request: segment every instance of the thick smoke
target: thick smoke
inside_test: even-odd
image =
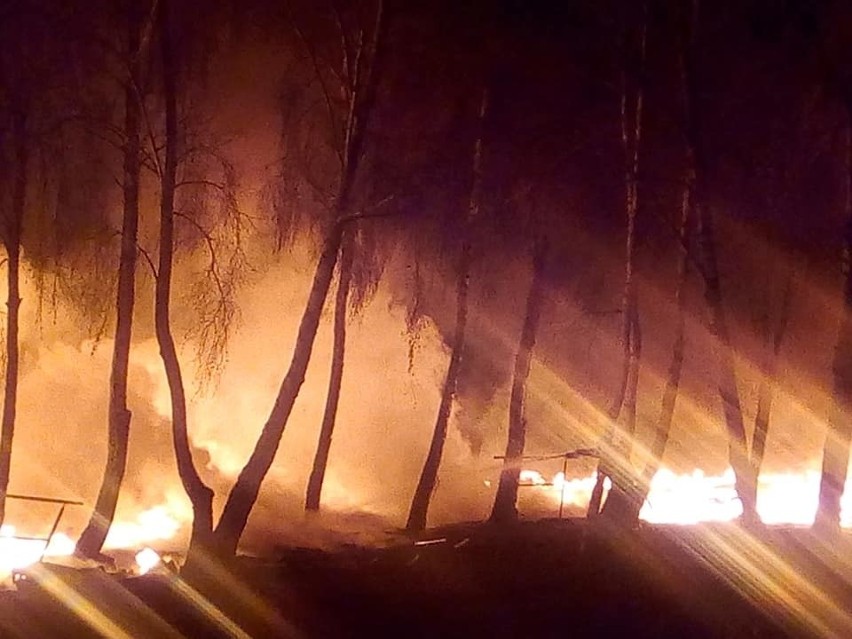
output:
[[[248,543],[261,544],[284,538],[300,543],[352,539],[356,533],[372,538],[403,523],[431,435],[449,355],[437,325],[427,320],[420,332],[420,347],[410,371],[405,308],[393,302],[388,279],[361,315],[350,322],[342,399],[323,497],[324,515],[306,521],[301,509],[325,401],[331,350],[331,312],[326,308],[306,380],[249,527]],[[11,491],[81,499],[87,505],[70,510],[62,529],[74,538],[85,523],[98,488],[106,455],[106,408],[111,340],[94,343],[80,334],[73,305],[59,306],[55,320],[37,322],[33,281],[25,281],[22,326],[23,359]],[[314,267],[314,252],[304,244],[285,254],[256,254],[255,268],[238,297],[242,320],[229,345],[229,356],[217,383],[192,394],[189,412],[191,438],[205,478],[216,488],[219,506],[253,447],[287,366]],[[460,403],[456,406],[430,518],[432,524],[486,517],[499,464],[505,441],[509,373],[528,276],[528,267],[510,265],[491,273],[501,288],[477,287],[469,332],[473,344],[491,344],[469,359]],[[528,452],[536,455],[595,444],[620,363],[618,319],[593,316],[563,289],[551,287],[527,392]],[[780,366],[766,470],[814,468],[830,399],[824,391],[836,317],[827,291],[804,280],[797,287],[798,304]],[[156,345],[141,322],[131,356],[130,388],[133,417],[129,465],[116,519],[122,526],[157,508],[185,525],[190,512],[177,478],[171,443],[168,391]],[[687,368],[666,464],[683,472],[696,467],[719,473],[726,465],[726,443],[713,387],[708,338],[701,316],[695,313],[688,322]],[[646,348],[640,388],[640,438],[647,437],[656,417],[670,345],[665,336],[673,318],[664,283],[642,288]],[[738,331],[740,386],[747,420],[753,420],[759,351],[746,331]],[[8,521],[36,533],[48,527],[52,510],[13,504]],[[181,353],[189,390],[198,389],[192,344],[186,343]],[[522,492],[520,509],[530,516],[553,514]],[[585,476],[591,468],[583,461],[569,468],[569,475]],[[559,469],[556,463],[532,465],[546,475]],[[175,307],[176,315],[190,316],[189,299]],[[482,443],[478,456],[471,446],[473,435]],[[397,273],[402,265],[393,261],[388,268]],[[318,530],[338,530],[323,538]]]

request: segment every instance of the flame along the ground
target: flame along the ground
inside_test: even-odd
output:
[[[735,520],[743,512],[734,487],[734,474],[731,468],[719,475],[708,475],[699,469],[687,474],[678,474],[664,468],[657,473],[652,481],[648,498],[640,511],[640,519],[650,523],[687,525],[705,522],[723,522]],[[765,473],[759,477],[757,510],[763,522],[770,525],[788,525],[805,526],[813,524],[819,490],[820,474],[816,469],[801,472]],[[539,471],[522,469],[520,477],[522,483],[542,492],[558,506],[560,498],[565,506],[586,509],[595,481],[595,475],[567,480],[560,471],[549,482]],[[842,501],[841,522],[842,527],[852,527],[852,485],[848,484]]]
[[[116,521],[110,528],[105,544],[107,555],[112,550],[135,551],[135,563],[130,570],[136,574],[145,574],[161,564],[161,556],[151,547],[173,540],[189,520],[191,509],[175,494],[170,493],[162,504],[143,510],[133,519]],[[55,532],[46,547],[44,540],[19,537],[15,525],[5,524],[0,527],[0,585],[10,585],[12,572],[32,565],[42,560],[60,562],[73,556],[76,542],[64,532]]]
[[[9,585],[13,571],[25,568],[43,560],[49,561],[72,557],[75,549],[75,542],[64,533],[57,533],[52,536],[46,548],[42,540],[16,537],[16,527],[4,523],[0,528],[0,583]],[[161,558],[157,552],[148,546],[144,546],[135,555],[135,565],[132,571],[136,574],[146,574],[160,564]],[[165,539],[162,535],[155,532],[151,537]]]
[[[687,525],[705,522],[723,522],[733,520],[741,514],[741,506],[735,492],[733,472],[730,468],[720,475],[708,475],[700,470],[687,474],[677,474],[667,469],[660,470],[652,481],[649,496],[640,513],[640,518],[650,523]],[[133,520],[115,522],[107,536],[106,550],[137,550],[133,572],[144,575],[161,563],[160,555],[151,547],[172,540],[189,521],[190,511],[177,499],[168,499],[165,503],[143,511]],[[817,470],[761,474],[758,490],[758,513],[765,524],[810,526],[814,519],[820,476]],[[16,538],[16,529],[8,524],[0,527],[0,580],[8,580],[13,570],[24,568],[41,560],[54,561],[72,556],[76,544],[66,533],[55,533],[46,548],[42,540]],[[560,499],[566,508],[586,509],[595,481],[595,475],[567,479],[559,472],[549,481],[537,470],[522,470],[520,477],[521,482],[544,495],[557,507]],[[842,527],[852,527],[852,490],[846,490],[842,504],[841,523]]]

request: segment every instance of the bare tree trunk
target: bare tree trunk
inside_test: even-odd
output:
[[[638,208],[639,167],[643,109],[643,81],[647,34],[647,6],[644,1],[640,6],[639,28],[636,40],[632,36],[633,16],[628,16],[622,43],[622,60],[621,121],[622,143],[625,155],[625,197],[627,229],[625,244],[625,276],[621,308],[622,318],[622,341],[624,348],[624,365],[621,404],[616,414],[625,413],[624,427],[620,428],[612,421],[607,440],[601,448],[601,462],[589,512],[596,515],[602,495],[604,477],[610,476],[612,487],[602,511],[611,519],[620,519],[629,513],[634,483],[631,456],[635,428],[639,370],[641,351],[641,332],[634,269],[636,236],[636,219]]]
[[[628,361],[625,355],[617,393],[609,407],[607,415],[610,426],[604,438],[604,446],[605,450],[600,452],[600,458],[598,470],[596,474],[596,481],[591,494],[587,512],[587,518],[594,519],[600,514],[601,505],[605,481],[609,474],[606,457],[612,444],[615,425],[621,413],[629,381],[629,370]]]
[[[353,91],[347,125],[341,186],[336,205],[339,217],[326,240],[314,277],[312,286],[300,325],[290,365],[281,385],[271,412],[252,453],[229,494],[220,519],[214,531],[215,552],[222,556],[234,555],[263,481],[273,461],[297,396],[302,385],[310,359],[322,311],[332,279],[347,222],[353,221],[352,216],[347,216],[349,192],[354,182],[363,148],[364,133],[375,94],[384,32],[387,26],[383,0],[378,0],[370,66],[366,67],[363,85],[356,80],[353,87],[363,86],[363,91]]]
[[[273,408],[250,457],[229,494],[220,520],[215,530],[217,551],[224,555],[233,555],[258,495],[263,480],[271,466],[300,388],[303,382],[312,351],[323,307],[333,276],[344,225],[338,222],[327,239],[315,273],[305,310],[302,317],[290,365],[279,390]]]
[[[140,107],[138,91],[140,72],[139,56],[142,15],[138,8],[130,7],[128,11],[128,47],[129,75],[125,89],[125,118],[124,127],[125,143],[123,163],[123,210],[118,284],[116,296],[116,327],[110,378],[108,429],[108,456],[100,489],[93,514],[77,543],[75,551],[80,556],[98,558],[114,517],[119,492],[126,468],[131,414],[127,406],[128,373],[135,294],[140,177]]]
[[[682,315],[679,319],[674,342],[672,348],[672,355],[668,371],[666,385],[663,396],[655,434],[648,452],[650,459],[646,465],[643,473],[642,486],[643,493],[642,504],[647,499],[651,482],[660,468],[663,456],[669,437],[678,395],[683,366],[685,345],[684,323]]]
[[[691,204],[691,197],[694,180],[692,162],[690,157],[682,198],[675,296],[677,311],[677,321],[668,374],[654,437],[648,451],[649,460],[644,469],[641,484],[642,493],[639,508],[647,500],[652,480],[659,470],[669,437],[678,395],[683,366],[685,345],[685,289],[687,273],[688,247],[688,233]]]
[[[489,92],[486,86],[482,92],[478,117],[478,132],[473,150],[471,189],[463,232],[465,236],[463,241],[457,269],[456,320],[451,354],[429,450],[413,498],[406,527],[409,532],[419,532],[426,527],[429,504],[435,489],[448,427],[449,418],[456,390],[464,350],[468,309],[469,278],[472,264],[471,225],[478,216],[481,204],[482,167],[484,123],[488,112]]]
[[[137,236],[139,208],[140,152],[140,108],[135,88],[139,75],[138,57],[140,28],[138,16],[130,16],[128,27],[128,50],[130,54],[130,76],[125,92],[125,117],[124,130],[126,141],[124,150],[123,183],[123,212],[118,284],[116,296],[116,327],[111,368],[108,425],[108,456],[101,487],[93,514],[76,545],[76,554],[93,558],[99,555],[114,516],[120,486],[125,472],[131,415],[127,405],[128,374],[135,292],[135,282],[137,255]]]
[[[624,428],[619,431],[619,436],[609,455],[610,465],[604,467],[604,473],[611,478],[611,488],[600,514],[609,520],[620,524],[629,523],[636,519],[641,503],[637,504],[638,498],[635,476],[631,458],[632,445],[636,424],[636,411],[638,391],[639,365],[641,357],[641,329],[639,324],[638,309],[634,298],[625,310],[629,323],[626,328],[628,349],[625,359],[627,379],[623,402]]]
[[[765,446],[769,431],[771,411],[774,395],[773,387],[782,345],[787,326],[789,316],[792,291],[792,274],[786,284],[778,326],[773,330],[767,325],[766,330],[770,332],[772,351],[769,357],[769,362],[762,374],[758,389],[758,400],[752,439],[750,462],[754,479],[750,488],[754,491],[750,499],[756,506],[757,498],[758,482],[765,452]]]
[[[115,513],[121,483],[125,474],[131,414],[127,406],[127,383],[135,292],[135,281],[137,254],[137,235],[139,208],[140,152],[140,108],[134,85],[138,79],[139,24],[137,16],[132,16],[129,23],[128,40],[131,61],[129,82],[125,90],[125,121],[124,126],[126,141],[123,172],[123,212],[119,272],[116,305],[117,318],[110,379],[108,438],[108,456],[103,479],[93,514],[77,543],[76,554],[94,558],[99,555]]]
[[[518,515],[516,506],[520,468],[525,444],[526,424],[524,413],[524,404],[526,388],[544,297],[544,272],[548,249],[546,240],[539,238],[536,242],[533,257],[533,277],[527,300],[525,317],[515,361],[509,412],[509,431],[503,467],[490,518],[493,523],[503,523],[516,521]]]
[[[172,47],[170,4],[167,0],[159,0],[158,17],[166,126],[165,157],[161,178],[161,189],[158,267],[155,289],[155,328],[157,340],[169,387],[172,413],[172,436],[179,476],[193,509],[193,521],[187,563],[191,564],[205,549],[211,548],[213,527],[212,516],[213,491],[205,485],[194,464],[189,438],[186,399],[181,367],[170,326],[170,303],[174,250],[174,206],[178,157],[177,68]]]
[[[28,176],[27,118],[23,110],[13,113],[12,132],[15,154],[15,174],[11,210],[4,229],[4,241],[7,252],[7,281],[8,285],[6,335],[6,362],[4,400],[2,418],[2,432],[0,432],[0,524],[5,516],[6,498],[10,477],[12,446],[14,436],[19,368],[19,345],[18,341],[20,297],[19,284],[20,248],[22,226],[25,207]]]
[[[705,301],[710,312],[709,327],[714,342],[717,365],[717,390],[722,403],[729,444],[729,459],[735,475],[735,487],[743,508],[743,522],[756,521],[755,503],[751,498],[754,479],[749,457],[743,416],[738,392],[732,347],[724,308],[717,260],[712,216],[708,208],[705,193],[706,159],[701,137],[702,129],[700,118],[701,113],[697,100],[698,95],[697,58],[698,49],[697,34],[700,7],[699,0],[693,0],[693,10],[685,64],[687,115],[686,129],[688,149],[694,159],[695,173],[694,199],[698,228],[698,241],[701,257],[702,273],[705,285]]]
[[[834,404],[830,417],[823,453],[823,461],[818,504],[814,527],[827,533],[840,529],[841,501],[846,485],[852,434],[852,421],[849,416],[852,409],[852,105],[847,105],[846,176],[847,181],[845,209],[846,223],[842,259],[842,267],[844,278],[842,316],[833,361]]]
[[[686,164],[681,202],[680,221],[678,232],[678,257],[676,271],[675,299],[677,310],[677,320],[670,364],[654,437],[648,451],[649,459],[644,468],[640,486],[642,490],[640,508],[648,498],[651,483],[660,468],[669,437],[680,386],[684,359],[685,343],[685,292],[690,252],[690,221],[694,204],[695,174],[695,159],[689,136],[690,103],[686,61],[689,32],[682,37],[679,44],[679,66],[683,124],[682,128],[686,150]]]
[[[351,239],[347,238],[342,241],[340,259],[338,287],[336,297],[334,323],[334,340],[330,379],[324,415],[321,426],[317,450],[307,488],[305,507],[308,511],[319,511],[321,493],[332,440],[342,383],[344,363],[348,301],[352,269],[353,249]]]
[[[342,92],[349,98],[343,145],[340,183],[335,204],[335,215],[338,220],[349,214],[350,200],[357,175],[362,152],[366,121],[372,107],[379,75],[377,69],[383,49],[383,36],[386,23],[383,0],[377,3],[373,38],[367,47],[362,31],[352,68],[345,68],[342,74],[348,81],[348,87]],[[352,266],[356,249],[355,234],[358,230],[353,230],[342,240],[340,260],[340,280],[336,298],[333,353],[328,392],[318,444],[306,493],[305,509],[310,512],[319,510],[322,487],[335,426],[343,375],[345,354],[347,301],[350,291]]]
[[[410,532],[420,532],[426,527],[429,504],[437,482],[437,478],[448,428],[449,417],[455,395],[459,373],[463,356],[468,309],[469,276],[471,261],[471,245],[465,241],[459,261],[456,298],[457,310],[451,357],[442,391],[441,399],[429,450],[413,497],[406,528]]]
[[[702,256],[702,266],[705,284],[705,300],[710,311],[709,327],[714,340],[717,365],[717,390],[722,403],[729,444],[729,460],[735,475],[735,487],[743,509],[742,520],[749,523],[757,520],[754,497],[756,479],[751,467],[741,405],[738,392],[732,347],[722,300],[721,286],[715,250],[715,241],[711,216],[705,207],[699,207],[699,240]]]
[[[757,483],[765,452],[765,444],[768,434],[772,404],[774,396],[772,389],[773,377],[767,372],[761,380],[758,387],[758,400],[754,423],[754,427],[750,459],[755,478],[753,487],[755,491],[754,500],[756,504],[757,498]],[[770,368],[775,369],[774,365]]]

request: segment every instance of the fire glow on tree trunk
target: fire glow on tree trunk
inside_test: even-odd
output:
[[[845,210],[846,224],[841,264],[844,278],[841,320],[833,360],[834,403],[829,421],[829,428],[825,439],[818,505],[815,522],[817,528],[827,531],[839,529],[841,510],[841,500],[846,483],[852,437],[852,421],[849,414],[852,409],[852,104],[847,104],[847,132],[845,160],[846,192]]]
[[[503,466],[490,518],[493,523],[505,523],[517,520],[517,497],[520,471],[526,436],[526,423],[524,413],[526,386],[544,298],[544,270],[547,257],[548,247],[545,239],[541,238],[536,241],[533,258],[533,276],[527,300],[524,320],[515,361],[509,411],[509,425],[507,443]]]
[[[649,459],[644,468],[641,484],[642,491],[639,508],[647,498],[652,480],[659,470],[669,437],[680,386],[684,360],[685,342],[685,288],[687,276],[687,263],[689,248],[688,242],[689,235],[688,231],[691,208],[691,196],[694,179],[691,159],[687,157],[688,163],[681,203],[681,212],[675,294],[677,310],[677,321],[667,379],[653,440],[648,451]]]
[[[299,328],[289,367],[280,387],[271,412],[263,428],[253,451],[238,477],[228,496],[220,519],[214,531],[216,552],[224,556],[234,555],[255,503],[262,483],[271,466],[305,376],[315,341],[323,307],[330,287],[343,237],[348,224],[355,223],[361,216],[347,215],[350,194],[349,190],[353,187],[363,149],[363,143],[367,121],[375,95],[384,36],[388,21],[385,13],[383,0],[377,2],[373,40],[363,82],[358,79],[354,81],[347,120],[341,185],[335,205],[337,219],[325,242]],[[360,63],[356,63],[356,72],[362,73]]]
[[[12,447],[15,426],[19,364],[19,346],[18,342],[20,298],[19,285],[20,251],[22,225],[26,199],[28,167],[27,129],[27,119],[25,113],[22,109],[12,115],[15,173],[11,211],[5,220],[4,241],[7,252],[7,280],[8,286],[6,336],[6,364],[4,398],[2,418],[2,430],[0,434],[0,524],[4,520],[6,500],[10,476]]]
[[[102,482],[92,517],[77,542],[76,551],[79,555],[93,557],[99,555],[115,513],[120,486],[125,473],[131,414],[127,406],[127,381],[135,291],[135,279],[137,255],[137,234],[139,210],[140,150],[140,97],[138,93],[141,16],[131,8],[128,17],[129,76],[125,90],[125,116],[124,131],[126,139],[123,172],[123,207],[118,286],[116,296],[116,326],[111,367],[108,424],[108,454]]]
[[[647,6],[644,2],[639,6],[638,29],[634,35],[632,27],[633,19],[628,18],[622,44],[621,135],[625,159],[624,183],[625,187],[626,234],[625,243],[625,274],[621,308],[624,357],[619,405],[613,409],[614,416],[601,452],[601,461],[589,511],[592,516],[597,514],[603,490],[603,479],[608,476],[612,481],[612,487],[602,512],[611,518],[629,515],[633,498],[633,472],[631,458],[636,422],[636,409],[641,348],[641,337],[635,275],[636,220],[639,202],[639,170],[644,98],[643,80],[647,37]],[[620,428],[615,420],[624,413],[624,427]]]
[[[441,400],[429,449],[412,502],[406,526],[407,530],[411,532],[422,531],[426,526],[429,504],[437,482],[437,478],[448,428],[449,417],[451,410],[462,360],[467,319],[468,305],[469,277],[471,254],[469,243],[465,242],[459,261],[456,299],[457,309],[452,351],[442,391]]]
[[[174,210],[178,155],[177,76],[172,41],[169,0],[159,0],[158,17],[166,124],[165,158],[161,179],[159,254],[155,293],[155,330],[170,392],[172,419],[172,436],[179,476],[193,509],[193,521],[188,558],[194,559],[195,551],[210,547],[212,540],[212,508],[213,492],[202,480],[194,464],[189,438],[186,399],[180,364],[171,330],[170,317],[170,299],[174,251]]]
[[[743,520],[748,521],[756,520],[756,515],[753,484],[757,481],[751,467],[742,411],[737,384],[732,346],[722,300],[721,287],[715,250],[715,241],[711,216],[704,206],[699,211],[699,237],[705,286],[705,299],[710,313],[709,326],[715,349],[717,372],[717,391],[722,403],[724,418],[728,434],[729,460],[735,475],[735,487],[743,509]]]
[[[324,304],[333,276],[345,224],[341,221],[336,224],[327,239],[316,270],[306,306],[300,324],[290,365],[277,394],[274,405],[248,461],[243,468],[229,494],[221,517],[215,530],[215,541],[217,550],[224,555],[233,555],[258,495],[263,480],[272,464],[294,404],[303,383],[313,348]]]
[[[334,339],[329,387],[323,420],[321,426],[317,450],[307,488],[305,507],[307,511],[318,511],[320,506],[321,493],[329,456],[341,390],[344,363],[348,301],[352,269],[353,249],[349,237],[342,241],[339,268],[338,289],[336,295],[334,319]]]
[[[360,32],[352,69],[345,62],[341,75],[345,78],[342,93],[348,100],[340,168],[340,182],[334,206],[334,218],[339,221],[349,215],[352,196],[362,154],[366,123],[371,110],[379,77],[380,55],[384,48],[383,43],[386,20],[383,0],[377,3],[373,37],[367,45],[364,30]],[[333,355],[326,403],[317,447],[306,493],[305,511],[319,511],[321,494],[335,427],[344,370],[347,304],[351,286],[353,265],[357,244],[355,240],[357,229],[351,229],[341,238],[340,275],[335,307]],[[346,41],[344,37],[344,60],[347,60]]]
[[[722,298],[721,283],[718,268],[712,215],[708,207],[706,195],[706,159],[701,137],[703,128],[700,118],[701,110],[697,100],[699,83],[697,74],[699,9],[699,0],[693,0],[693,9],[684,66],[686,93],[686,135],[689,152],[694,160],[695,180],[693,195],[698,227],[698,245],[702,272],[705,288],[705,300],[709,313],[709,329],[713,339],[717,371],[717,391],[722,404],[729,447],[729,461],[735,475],[735,487],[743,509],[743,520],[750,521],[756,519],[755,502],[750,498],[753,493],[751,486],[755,481],[751,467],[742,411],[737,384],[732,345]]]
[[[660,468],[670,434],[679,391],[683,368],[685,347],[685,292],[688,270],[688,261],[690,253],[690,223],[692,212],[695,177],[694,159],[688,140],[685,139],[686,157],[678,234],[678,255],[676,271],[675,298],[677,313],[677,321],[667,378],[653,440],[648,450],[648,460],[645,465],[640,485],[641,493],[638,506],[640,510],[649,495],[651,482]],[[686,70],[685,66],[686,42],[685,37],[679,40],[679,55],[680,89],[684,122],[688,119],[688,103]],[[682,131],[686,138],[686,127]],[[637,509],[635,514],[637,518],[639,513]]]
[[[792,290],[793,274],[787,280],[783,295],[778,325],[773,329],[768,325],[764,327],[766,338],[770,343],[771,351],[767,356],[769,361],[761,375],[757,393],[757,408],[754,420],[754,425],[750,455],[750,462],[752,470],[753,480],[749,488],[753,492],[749,500],[756,505],[758,484],[765,453],[765,447],[769,431],[772,406],[774,398],[774,381],[781,352],[781,348],[789,319]]]
[[[477,123],[478,129],[472,159],[472,174],[470,195],[464,225],[462,246],[457,268],[456,303],[456,319],[451,354],[429,450],[412,501],[406,526],[408,531],[415,532],[423,530],[426,526],[429,505],[435,489],[448,428],[448,424],[457,386],[463,355],[467,322],[470,272],[472,263],[471,226],[478,217],[481,204],[482,166],[484,122],[488,111],[489,93],[487,87],[483,89]]]

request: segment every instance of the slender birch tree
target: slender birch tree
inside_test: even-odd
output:
[[[290,365],[280,387],[272,409],[253,451],[228,496],[220,519],[214,532],[217,551],[224,556],[234,554],[260,490],[261,485],[271,466],[300,389],[309,363],[323,306],[329,289],[345,234],[352,232],[351,225],[363,216],[345,215],[337,219],[325,242],[299,329]],[[363,154],[364,138],[372,95],[366,93],[355,101],[345,149],[349,161],[343,165],[351,177],[344,178],[351,187],[357,174],[358,164]],[[380,43],[388,21],[383,0],[379,0],[376,7],[373,38],[376,44]],[[344,211],[348,193],[337,199],[339,211]]]
[[[358,30],[354,50],[339,12],[337,22],[341,37],[342,63],[339,75],[341,79],[341,92],[346,104],[346,113],[340,154],[340,175],[332,211],[334,219],[339,219],[351,213],[355,183],[362,154],[365,128],[375,96],[384,45],[385,18],[383,0],[378,1],[372,33],[363,27]],[[315,455],[306,491],[305,505],[306,511],[317,511],[320,507],[321,493],[336,423],[344,369],[347,317],[353,265],[358,245],[356,241],[359,230],[356,226],[344,233],[338,264],[338,282],[334,311],[334,338],[328,392]]]
[[[834,401],[829,418],[829,426],[824,445],[818,505],[814,524],[815,528],[823,532],[837,532],[840,526],[841,500],[846,486],[852,436],[852,420],[848,417],[852,409],[852,99],[846,105],[847,116],[844,155],[844,173],[845,179],[844,210],[846,228],[843,238],[841,261],[843,280],[841,317],[832,365]]]
[[[601,464],[589,512],[593,516],[597,514],[597,505],[601,499],[604,477],[610,477],[613,485],[603,511],[613,518],[625,516],[635,495],[631,453],[636,424],[636,410],[641,349],[641,336],[635,270],[636,222],[639,204],[639,174],[644,94],[643,81],[647,42],[647,4],[643,2],[640,8],[641,14],[635,25],[632,19],[625,26],[622,45],[621,118],[621,139],[625,157],[625,207],[626,211],[625,272],[621,306],[622,327],[621,337],[624,353],[619,399],[611,410],[612,423],[601,450]],[[624,425],[620,428],[616,421],[622,413]]]
[[[510,400],[508,433],[503,465],[490,519],[493,523],[506,523],[517,520],[517,496],[521,463],[525,445],[527,426],[524,409],[528,378],[545,296],[544,278],[548,255],[548,242],[543,235],[535,240],[532,255],[532,279],[526,302],[524,320],[514,364]]]
[[[687,112],[686,135],[689,155],[694,159],[695,185],[693,192],[694,206],[696,213],[698,254],[704,283],[704,299],[709,313],[708,324],[713,341],[716,364],[716,386],[722,405],[729,446],[728,456],[735,475],[735,487],[743,509],[743,522],[754,522],[756,517],[753,485],[756,481],[751,465],[746,434],[735,369],[733,348],[724,305],[716,249],[716,242],[713,216],[709,206],[706,181],[707,171],[707,159],[702,137],[703,132],[702,113],[698,100],[698,57],[699,49],[697,33],[700,13],[700,0],[693,0],[685,65],[687,96]]]
[[[123,201],[118,283],[116,294],[116,324],[109,384],[108,433],[107,463],[93,513],[76,546],[76,554],[94,558],[99,555],[115,513],[119,490],[125,473],[131,418],[127,403],[129,359],[135,297],[141,156],[140,148],[142,83],[141,79],[142,53],[141,35],[147,8],[140,2],[128,2],[126,9],[126,41],[127,75],[124,79],[123,171],[122,186]]]
[[[421,532],[426,526],[429,505],[437,483],[437,479],[448,429],[449,419],[455,396],[463,358],[467,324],[473,237],[472,227],[479,216],[482,196],[484,137],[484,126],[488,110],[488,87],[483,87],[477,121],[477,132],[473,148],[471,167],[471,183],[467,209],[462,228],[462,242],[456,270],[456,315],[450,359],[443,387],[435,425],[426,459],[412,501],[406,526],[409,532]]]

